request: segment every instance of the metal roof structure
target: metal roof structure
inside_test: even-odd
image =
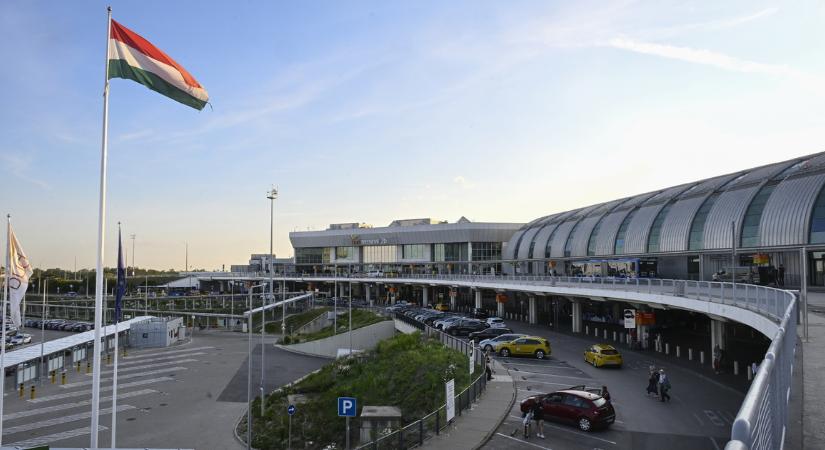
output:
[[[636,255],[729,249],[733,245],[732,222],[736,229],[737,247],[741,247],[745,216],[757,214],[757,222],[751,222],[749,231],[756,229],[756,240],[743,248],[758,248],[807,245],[810,241],[812,219],[817,201],[823,194],[825,183],[825,152],[822,152],[642,194],[539,218],[528,223],[512,236],[503,254],[503,259],[533,260],[598,256]],[[702,220],[700,248],[690,249],[690,234],[697,214],[712,196]],[[750,214],[748,209],[761,192],[762,197],[769,196],[763,207],[760,202]],[[624,241],[618,253],[616,242],[621,232]],[[651,236],[659,240],[653,246]]]
[[[94,342],[95,330],[90,330],[65,337],[45,342],[43,345],[43,350],[42,355],[49,355]],[[32,345],[25,348],[8,352],[5,354],[4,368],[8,368],[15,367],[20,364],[39,359],[41,356],[41,345]],[[117,324],[117,331],[122,332],[130,329],[132,324],[152,318],[154,316],[140,316],[129,320],[121,322]],[[108,325],[103,328],[101,336],[109,336],[115,334],[115,325]]]

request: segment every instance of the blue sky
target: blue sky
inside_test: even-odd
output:
[[[154,43],[188,69],[209,92],[213,108],[197,112],[127,80],[113,79],[110,100],[110,141],[107,261],[114,262],[116,222],[123,221],[125,235],[137,234],[136,264],[158,268],[184,268],[184,242],[189,242],[190,265],[210,269],[246,261],[250,253],[268,251],[269,205],[264,193],[274,183],[281,191],[276,206],[276,254],[292,255],[286,231],[324,228],[330,223],[360,221],[382,226],[397,218],[427,217],[514,222],[822,150],[825,133],[825,6],[813,1],[669,2],[502,2],[486,1],[424,2],[202,2],[113,1],[114,18]],[[0,73],[0,193],[0,211],[11,213],[19,239],[36,266],[94,266],[107,2],[0,2],[0,58],[7,63]]]

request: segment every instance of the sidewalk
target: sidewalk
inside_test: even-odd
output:
[[[488,382],[486,390],[478,401],[467,411],[463,412],[461,417],[456,417],[451,425],[442,430],[440,434],[425,442],[423,448],[430,449],[452,450],[467,449],[477,449],[484,445],[492,436],[495,431],[508,415],[515,401],[516,391],[514,382],[508,371],[501,364],[494,360],[493,365],[494,374],[492,380]]]
[[[825,431],[822,426],[825,422],[825,410],[821,407],[825,401],[825,355],[823,351],[825,347],[825,315],[813,312],[809,314],[809,338],[807,343],[804,339],[802,325],[798,329],[798,333],[802,341],[803,353],[802,373],[803,377],[803,387],[802,448],[825,448]],[[825,293],[819,293],[809,292],[810,306],[825,304]]]

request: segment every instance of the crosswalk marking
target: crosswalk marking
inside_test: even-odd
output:
[[[195,356],[204,355],[208,352],[193,352],[195,353],[183,354],[181,355],[163,356],[155,358],[150,358],[138,360],[133,360],[130,358],[121,358],[119,361],[119,367],[131,366],[137,364],[144,364],[153,361],[173,360],[180,358],[189,358]]]
[[[81,436],[91,434],[91,427],[83,427],[75,429],[53,434],[33,438],[8,444],[9,447],[18,448],[24,448],[39,447],[54,442]],[[98,432],[105,431],[109,429],[102,425],[98,427]]]
[[[713,425],[717,426],[722,427],[726,426],[725,421],[718,416],[717,411],[709,410],[704,410],[703,412]]]
[[[129,361],[154,357],[165,355],[175,354],[196,351],[211,349],[215,348],[211,346],[206,346],[204,347],[199,347],[184,349],[167,351],[147,353],[148,354],[141,354],[133,356],[128,356],[122,359],[125,361]]]
[[[179,364],[180,363],[197,362],[197,359],[185,359],[181,360],[171,361],[149,364],[138,366],[124,368],[118,367],[118,373],[120,373],[146,369],[163,366]],[[113,372],[113,370],[108,370],[101,373],[103,375],[111,375]],[[88,375],[91,376],[91,374]]]
[[[91,389],[90,389],[51,395],[29,400],[27,402],[34,403],[48,402],[50,401],[87,395],[91,395]],[[161,382],[170,381],[174,381],[174,378],[170,377],[159,377],[150,379],[121,384],[118,387],[119,390],[137,386],[141,386]],[[112,385],[101,386],[100,391],[103,392],[112,390]]]
[[[3,417],[5,421],[15,420],[16,419],[54,412],[79,407],[91,405],[91,400],[85,400],[83,401],[61,404],[45,407],[6,414]],[[143,389],[137,391],[122,393],[118,393],[118,399],[130,398],[148,394],[157,393],[158,391],[151,389]],[[111,402],[112,396],[99,398],[101,402]]]
[[[173,372],[180,370],[187,370],[187,367],[178,366],[174,367],[143,372],[132,374],[118,376],[119,381],[150,375],[154,375],[162,373]],[[83,381],[61,385],[61,388],[67,389],[81,386],[92,385],[93,380]],[[101,383],[105,382],[112,381],[112,378],[101,378]]]
[[[87,419],[91,417],[91,411],[54,418],[37,422],[32,422],[12,427],[7,427],[3,429],[3,435],[12,434],[23,432],[66,423]],[[117,412],[136,409],[136,407],[125,404],[116,406]],[[112,408],[99,409],[100,415],[106,415],[111,414]]]

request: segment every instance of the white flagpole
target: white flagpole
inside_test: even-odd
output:
[[[4,385],[5,387],[5,364],[6,342],[6,305],[9,295],[10,265],[10,214],[7,214],[6,252],[5,259],[5,273],[2,308],[2,340],[0,344],[0,371],[3,375],[0,384],[0,445],[2,445],[3,425]]]
[[[112,400],[111,441],[111,448],[116,448],[116,429],[117,407],[117,392],[118,370],[118,323],[119,321],[117,303],[117,297],[119,293],[119,283],[116,283],[115,305],[114,318],[115,333],[114,340],[114,355]],[[118,263],[117,276],[119,282],[120,262],[120,254],[122,246],[122,242],[120,236],[120,222],[118,222]]]
[[[103,270],[106,193],[107,165],[108,137],[108,105],[109,83],[108,69],[109,61],[109,42],[111,34],[111,7],[107,7],[107,28],[105,74],[102,137],[100,176],[98,233],[95,304],[93,362],[92,404],[91,419],[91,437],[90,448],[95,449],[99,448],[98,443],[99,413],[101,362],[101,340],[103,293],[103,284],[104,274]]]

